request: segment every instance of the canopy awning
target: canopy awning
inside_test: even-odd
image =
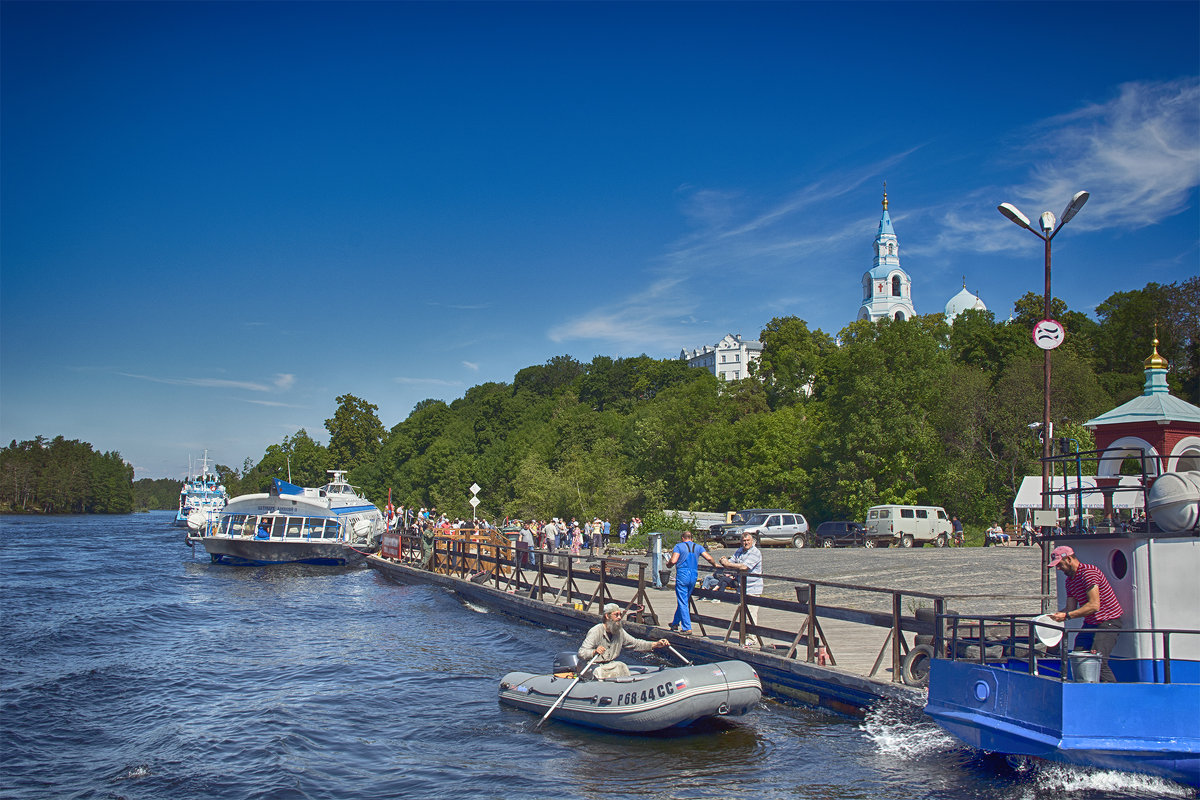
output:
[[[1119,486],[1112,494],[1112,507],[1117,510],[1139,509],[1143,507],[1142,479],[1135,476],[1120,476]],[[1042,476],[1024,476],[1013,504],[1015,518],[1017,510],[1042,508]],[[1104,509],[1104,492],[1096,488],[1096,478],[1092,476],[1082,476],[1083,508],[1088,509]],[[1062,509],[1066,505],[1072,510],[1077,508],[1078,501],[1075,494],[1056,494],[1051,497],[1050,507]],[[1051,476],[1051,490],[1062,492],[1064,485],[1064,476]],[[1066,487],[1071,490],[1075,489],[1080,481],[1074,476],[1066,476]]]

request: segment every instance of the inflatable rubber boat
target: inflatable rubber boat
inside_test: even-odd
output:
[[[498,695],[501,702],[541,715],[550,709],[570,686],[570,692],[553,713],[552,719],[621,732],[650,732],[689,725],[708,717],[744,715],[758,703],[762,695],[761,683],[755,670],[747,663],[735,660],[680,667],[652,667],[629,665],[631,676],[601,680],[591,678],[590,672],[577,682],[582,664],[575,652],[557,655],[552,674],[510,672],[501,681]]]

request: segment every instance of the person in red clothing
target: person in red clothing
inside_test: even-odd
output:
[[[1066,575],[1067,608],[1050,615],[1052,619],[1059,622],[1078,617],[1084,617],[1084,627],[1076,640],[1076,649],[1089,649],[1101,656],[1100,682],[1116,682],[1115,676],[1108,664],[1110,654],[1115,646],[1122,624],[1123,610],[1104,573],[1095,566],[1079,561],[1070,546],[1059,546],[1054,549],[1048,567],[1057,569]]]

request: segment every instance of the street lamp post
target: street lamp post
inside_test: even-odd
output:
[[[1043,320],[1051,320],[1051,241],[1087,202],[1090,194],[1086,191],[1080,191],[1073,196],[1057,222],[1051,212],[1044,212],[1039,219],[1040,231],[1033,228],[1029,219],[1011,203],[1003,203],[998,206],[1000,213],[1013,222],[1042,239],[1044,243],[1045,280],[1043,310]],[[1050,458],[1052,451],[1052,426],[1050,412],[1051,372],[1051,351],[1047,347],[1044,351],[1044,400],[1042,430],[1042,510],[1050,509]],[[1048,575],[1043,569],[1043,594],[1047,591]],[[1045,546],[1043,542],[1043,559],[1045,556]]]
[[[997,209],[1007,218],[1042,239],[1044,243],[1044,268],[1045,280],[1043,310],[1043,319],[1052,320],[1051,301],[1051,241],[1076,214],[1088,200],[1089,193],[1081,190],[1073,196],[1056,225],[1055,216],[1050,212],[1044,212],[1039,219],[1040,232],[1033,228],[1028,218],[1010,203],[1001,203]],[[1045,349],[1044,354],[1044,399],[1042,432],[1043,456],[1042,472],[1043,480],[1043,509],[1049,509],[1049,464],[1047,460],[1051,455],[1052,426],[1050,412],[1051,368],[1050,349]]]

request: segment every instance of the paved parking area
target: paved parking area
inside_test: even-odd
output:
[[[1040,604],[1036,598],[1040,591],[1040,547],[994,547],[936,548],[928,546],[914,549],[815,548],[763,547],[764,595],[781,599],[795,599],[795,584],[778,578],[807,579],[945,595],[1002,595],[1003,599],[954,599],[949,607],[962,613],[1040,613]],[[820,587],[818,603],[874,610],[890,610],[891,596]],[[709,548],[715,559],[733,552],[727,548]],[[1055,590],[1051,579],[1050,592]]]

